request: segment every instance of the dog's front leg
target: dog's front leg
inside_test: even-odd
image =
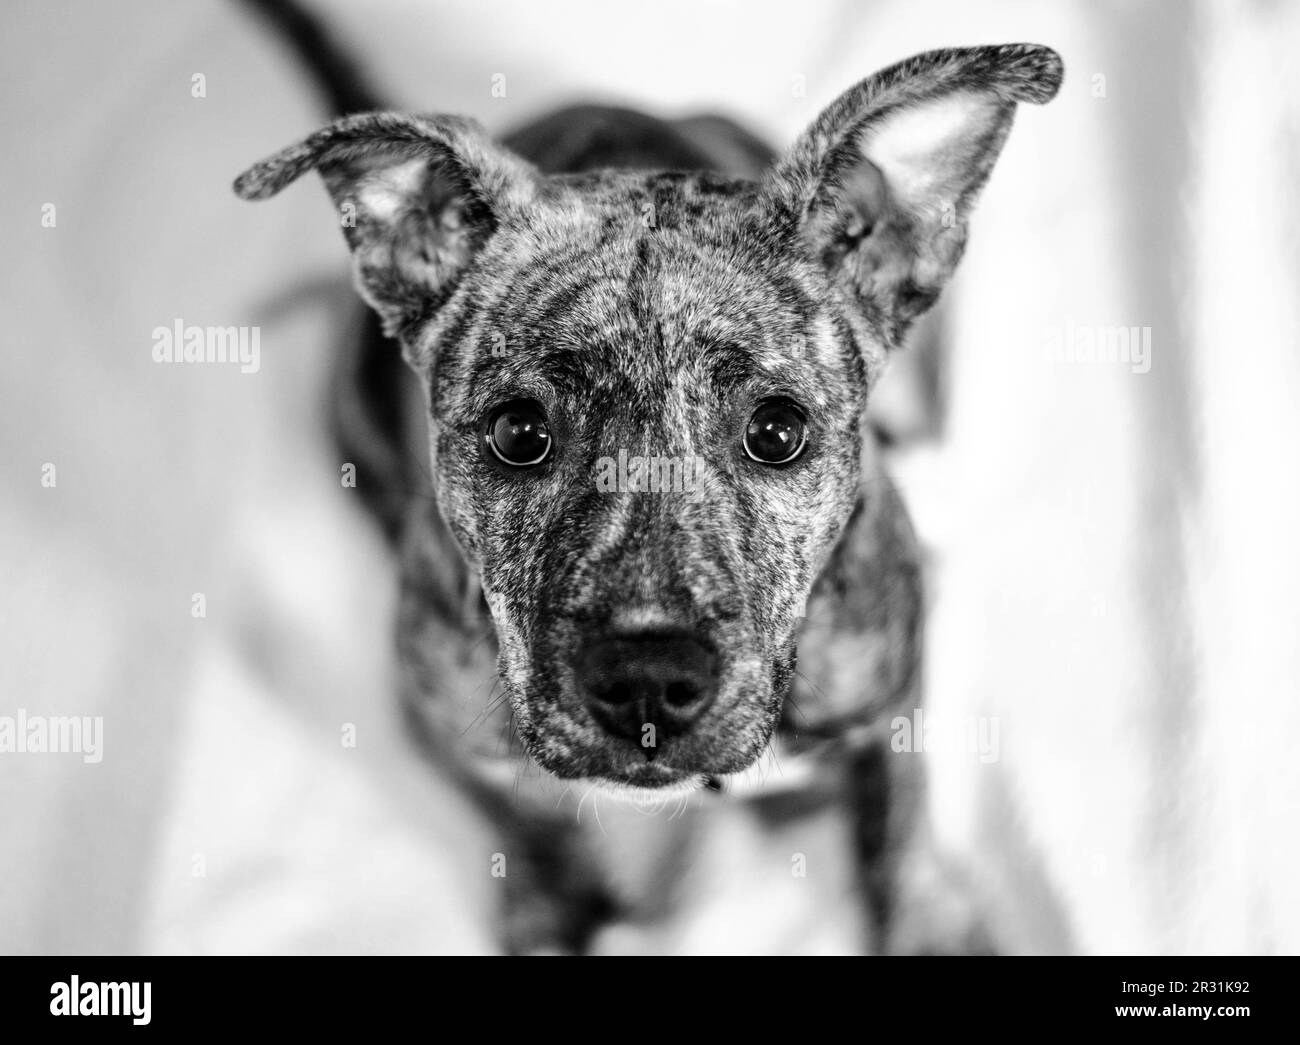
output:
[[[800,669],[783,726],[795,746],[821,744],[843,765],[845,795],[853,818],[854,855],[859,867],[861,896],[873,929],[873,950],[891,953],[982,952],[992,949],[979,898],[954,863],[937,852],[926,821],[925,754],[913,750],[895,751],[889,725],[899,715],[910,719],[922,701],[923,580],[920,548],[902,500],[883,469],[878,449],[867,447],[862,492],[847,529],[813,591],[799,645]]]

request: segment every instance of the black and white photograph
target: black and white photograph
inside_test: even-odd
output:
[[[1079,957],[1143,960],[1084,998],[1104,1015],[1249,1020],[1270,1001],[1208,959],[1257,959],[1300,952],[1300,3],[1277,0],[370,0],[7,0],[0,18],[5,347],[0,365],[0,953],[39,963],[38,1016],[102,1016],[166,1029],[164,991],[149,962],[254,956]],[[997,962],[940,966],[944,977],[1002,977]]]

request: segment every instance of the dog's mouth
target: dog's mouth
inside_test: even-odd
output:
[[[598,776],[591,779],[605,794],[634,804],[691,794],[708,786],[715,778],[709,775],[651,765],[633,767],[620,777]]]
[[[576,652],[552,661],[549,669],[535,673],[523,687],[510,687],[516,732],[532,759],[554,776],[567,780],[588,780],[609,791],[631,795],[696,791],[718,778],[744,772],[762,756],[778,723],[786,686],[775,684],[782,674],[755,655],[723,650],[714,641],[681,632],[658,631],[629,638],[626,634],[566,646]]]
[[[723,779],[743,772],[757,761],[760,751],[751,757],[729,750],[724,743],[703,754],[680,752],[670,749],[649,762],[638,753],[621,750],[617,742],[598,741],[589,747],[571,749],[562,761],[554,761],[545,746],[535,752],[530,748],[532,758],[552,775],[561,779],[593,784],[603,793],[633,802],[693,793],[704,789],[719,790]]]

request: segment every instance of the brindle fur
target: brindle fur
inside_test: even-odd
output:
[[[781,160],[735,124],[712,118],[671,124],[624,110],[579,107],[549,116],[496,145],[465,118],[387,113],[349,115],[241,175],[236,192],[260,200],[316,168],[344,216],[359,289],[419,379],[434,499],[417,497],[393,353],[372,338],[345,374],[343,441],[361,461],[368,505],[401,550],[399,649],[409,718],[438,760],[458,773],[514,839],[504,938],[511,950],[582,950],[611,918],[651,918],[650,901],[609,884],[569,801],[519,762],[524,757],[553,776],[654,788],[718,780],[752,766],[771,746],[816,760],[809,784],[745,798],[758,816],[779,819],[833,806],[851,810],[873,950],[988,949],[977,912],[936,940],[897,931],[911,862],[925,847],[917,759],[891,757],[883,730],[894,708],[906,714],[920,701],[921,572],[915,537],[863,418],[869,390],[913,319],[932,303],[963,250],[967,216],[1008,132],[1017,101],[1047,102],[1061,82],[1060,58],[1044,47],[1013,45],[921,54],[860,83],[831,104]],[[611,629],[680,627],[707,638],[723,658],[719,698],[695,728],[646,752],[601,730],[574,691],[574,652]],[[958,174],[935,198],[912,206],[863,161],[863,145],[897,117],[954,99],[970,106],[975,127],[937,161]],[[503,468],[483,451],[484,418],[495,404],[523,395],[543,402],[558,440],[554,458],[524,474]],[[810,448],[794,465],[770,469],[744,457],[738,437],[756,401],[774,393],[798,399],[810,418]],[[598,493],[593,463],[619,452],[705,460],[702,487],[676,494]],[[504,700],[482,683],[499,676]]]

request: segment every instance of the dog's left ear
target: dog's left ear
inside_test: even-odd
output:
[[[318,169],[340,214],[340,224],[352,252],[358,290],[380,316],[387,334],[400,337],[413,321],[429,315],[450,296],[486,241],[503,226],[523,222],[536,188],[536,171],[520,158],[491,142],[475,122],[458,117],[373,113],[345,117],[244,172],[233,185],[237,194],[250,201],[270,197],[311,169]]]
[[[899,344],[910,322],[933,303],[963,253],[968,216],[1008,134],[1017,102],[1045,103],[1055,96],[1064,74],[1060,57],[1047,47],[1019,44],[930,52],[913,57],[858,83],[829,106],[769,173],[764,188],[780,222],[791,227],[857,306],[872,313],[890,348]]]

